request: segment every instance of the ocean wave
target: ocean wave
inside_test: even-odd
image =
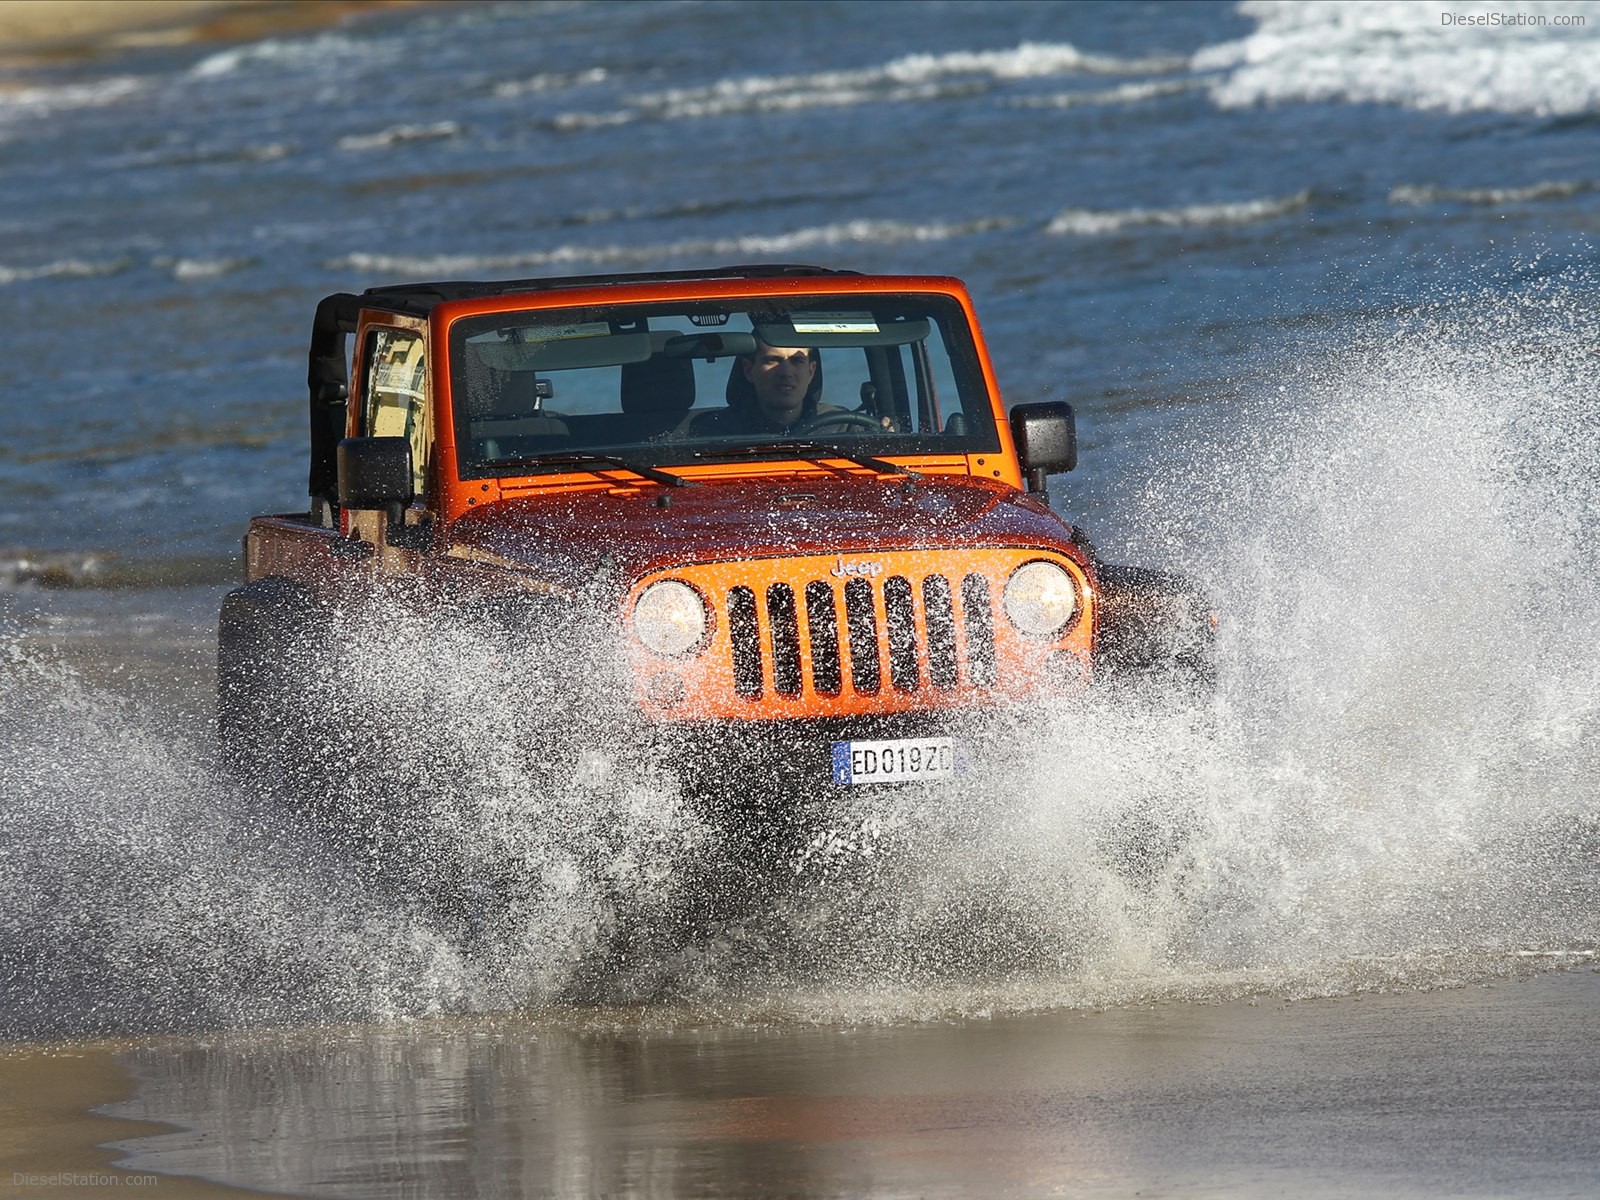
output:
[[[1164,209],[1097,210],[1074,208],[1063,209],[1044,227],[1047,234],[1077,236],[1102,236],[1140,227],[1199,228],[1243,225],[1279,217],[1308,205],[1312,196],[1308,189],[1290,196],[1186,206]]]
[[[131,151],[107,160],[111,169],[134,169],[226,165],[255,162],[262,163],[281,160],[299,152],[299,145],[288,142],[271,142],[254,145],[204,144],[178,144]]]
[[[605,112],[571,112],[558,114],[549,121],[550,127],[558,131],[567,132],[606,128],[629,123],[637,119],[637,114],[624,111],[609,111]]]
[[[377,39],[365,38],[358,41],[342,34],[325,33],[319,36],[306,38],[270,38],[220,51],[204,58],[190,68],[188,74],[195,78],[214,78],[232,74],[251,67],[296,68],[329,64],[352,58],[359,58],[368,63],[379,57],[392,57],[401,53],[398,45],[385,45]]]
[[[30,267],[11,267],[0,264],[0,286],[47,278],[90,278],[117,274],[132,266],[132,260],[125,258],[95,262],[78,259],[65,259]]]
[[[124,558],[110,551],[66,552],[21,552],[0,552],[0,594],[45,591],[121,591],[215,585],[232,581],[239,571],[236,554]]]
[[[337,144],[340,149],[350,151],[362,151],[421,141],[448,139],[459,135],[460,127],[456,122],[446,120],[423,125],[413,124],[404,124],[388,128],[372,134],[347,136],[340,138]]]
[[[1563,199],[1600,189],[1600,183],[1585,181],[1545,181],[1520,187],[1450,188],[1428,185],[1400,185],[1389,191],[1388,200],[1392,204],[1422,207],[1435,204],[1506,205],[1552,199]]]
[[[678,257],[760,256],[779,255],[816,247],[868,243],[876,245],[941,241],[1015,227],[1019,220],[1009,217],[987,217],[964,222],[915,223],[886,220],[857,219],[778,234],[696,239],[636,246],[596,246],[564,245],[549,250],[513,254],[416,256],[358,252],[346,255],[324,264],[330,270],[369,274],[443,277],[582,263],[610,264],[647,263]]]
[[[13,119],[43,117],[59,111],[104,106],[114,104],[144,89],[146,84],[138,78],[118,76],[87,83],[23,88],[13,91],[0,90],[0,123]]]
[[[1491,111],[1545,116],[1600,112],[1600,16],[1580,28],[1553,23],[1579,15],[1581,6],[1568,0],[1524,0],[1513,13],[1498,5],[1463,0],[1447,10],[1401,2],[1351,4],[1326,0],[1249,0],[1239,10],[1257,21],[1257,30],[1243,39],[1203,49],[1191,61],[1195,71],[1218,73],[1210,86],[1212,99],[1224,109],[1294,101],[1334,101],[1389,104],[1456,113]],[[1484,20],[1484,24],[1462,24],[1466,17]]]
[[[167,258],[152,260],[152,265],[169,270],[173,278],[180,282],[192,282],[210,279],[243,270],[255,265],[257,259],[246,257],[229,258]]]
[[[0,556],[0,591],[14,591],[35,588],[81,588],[102,586],[111,571],[111,561],[108,556],[97,554],[14,554]]]
[[[1067,43],[1023,43],[1010,49],[909,55],[870,67],[790,74],[722,79],[710,85],[674,88],[634,96],[622,112],[561,114],[553,121],[557,128],[584,129],[644,118],[667,120],[692,119],[750,112],[781,112],[823,107],[852,107],[866,104],[917,102],[983,93],[997,83],[1069,74],[1161,74],[1185,70],[1187,61],[1171,57],[1121,58],[1086,53]]]
[[[140,265],[134,259],[125,257],[113,260],[93,261],[65,259],[30,267],[16,267],[0,264],[0,287],[46,279],[89,279],[119,274]],[[258,260],[250,257],[221,257],[213,258],[158,256],[148,260],[148,266],[171,273],[172,278],[180,282],[190,282],[213,278],[254,266]]]

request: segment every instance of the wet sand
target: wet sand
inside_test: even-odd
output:
[[[0,47],[43,47],[88,42],[127,34],[190,27],[236,5],[220,0],[9,0],[0,6]]]
[[[29,1100],[7,1118],[0,1195],[41,1195],[12,1185],[13,1172],[86,1171],[114,1158],[124,1174],[162,1173],[154,1194],[223,1195],[194,1176],[293,1194],[332,1196],[791,1196],[1588,1197],[1600,1190],[1600,1073],[1591,1056],[1600,1028],[1600,973],[1589,967],[1486,986],[1286,1004],[1270,1000],[859,1027],[670,1025],[609,1012],[487,1017],[148,1041],[117,1052],[90,1046],[0,1060],[6,1093]],[[184,1128],[159,1130],[82,1112],[119,1088],[119,1064],[142,1081],[136,1095],[103,1111]]]
[[[0,1197],[82,1196],[126,1187],[149,1195],[187,1199],[257,1194],[217,1184],[123,1169],[112,1164],[123,1155],[103,1145],[114,1140],[170,1133],[169,1127],[101,1115],[91,1110],[126,1098],[134,1088],[131,1074],[118,1058],[118,1045],[79,1044],[31,1048],[0,1046]]]

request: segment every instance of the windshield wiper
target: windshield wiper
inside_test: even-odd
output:
[[[796,457],[819,463],[827,459],[838,459],[883,474],[902,475],[921,479],[920,473],[886,460],[842,451],[833,445],[805,440],[775,440],[756,444],[744,444],[712,450],[695,451],[694,458],[729,457],[767,455],[783,452],[796,452]]]
[[[585,466],[606,465],[630,472],[663,485],[675,487],[699,486],[699,482],[663,470],[631,462],[618,457],[583,451],[534,455],[530,456],[492,460],[489,465],[498,466],[538,465],[543,466]]]

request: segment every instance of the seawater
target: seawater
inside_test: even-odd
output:
[[[1249,994],[1308,995],[1437,984],[1594,957],[1597,931],[1596,679],[1596,372],[1592,356],[1598,29],[1439,30],[1411,5],[951,6],[486,6],[400,11],[319,33],[226,47],[157,47],[27,70],[0,103],[7,211],[0,219],[0,316],[14,333],[0,541],[11,565],[4,641],[0,1010],[7,1036],[248,1025],[532,1007],[696,1019],[868,1021]],[[389,849],[332,845],[214,757],[205,711],[95,686],[40,649],[25,604],[40,562],[78,583],[224,572],[247,515],[301,503],[304,339],[321,294],[407,278],[648,269],[798,257],[836,266],[958,274],[974,289],[1008,399],[1068,398],[1079,408],[1085,468],[1053,481],[1055,505],[1094,533],[1109,558],[1181,567],[1205,581],[1222,613],[1223,674],[1215,700],[1196,711],[1133,700],[1046,712],[1008,764],[934,800],[820,814],[813,833],[851,865],[808,875],[760,921],[686,922],[707,830],[670,779],[551,778],[500,745],[465,644],[432,679],[427,703],[448,719],[422,745],[359,707],[401,767],[389,785],[426,801],[408,872],[477,844],[516,864],[521,896],[472,946],[385,880]],[[386,694],[438,658],[422,636],[372,656],[357,693]],[[427,775],[438,760],[470,765],[453,780]],[[1162,848],[1130,869],[1130,843]]]

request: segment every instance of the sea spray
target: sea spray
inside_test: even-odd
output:
[[[1600,648],[1600,569],[1586,548],[1600,520],[1600,433],[1591,318],[1568,288],[1554,282],[1510,299],[1481,296],[1388,321],[1333,345],[1282,356],[1267,381],[1226,413],[1210,411],[1211,432],[1186,439],[1189,451],[1153,468],[1137,520],[1145,550],[1183,548],[1224,612],[1226,803],[1218,812],[1256,811],[1256,835],[1277,857],[1249,909],[1264,926],[1247,942],[1262,959],[1308,962],[1331,955],[1400,955],[1430,946],[1593,945],[1597,925],[1597,652]],[[1213,921],[1201,941],[1240,932]]]

